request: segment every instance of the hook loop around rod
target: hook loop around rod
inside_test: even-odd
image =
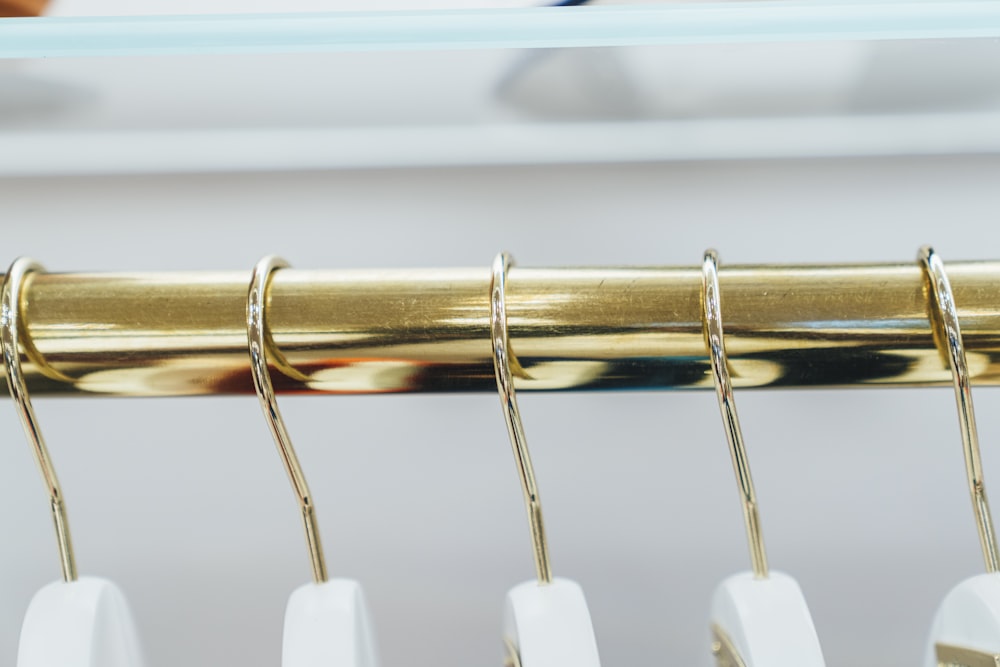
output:
[[[266,322],[266,308],[270,279],[275,271],[290,266],[285,260],[271,255],[260,260],[253,269],[247,300],[247,323],[248,345],[252,378],[264,415],[300,506],[314,579],[315,583],[325,583],[328,577],[315,509],[307,482],[279,409],[268,366],[268,351],[279,368],[287,364],[275,346]]]
[[[30,444],[48,493],[57,539],[62,575],[65,582],[75,582],[78,577],[75,557],[67,517],[65,501],[57,475],[38,423],[22,371],[20,359],[22,347],[27,350],[33,348],[27,338],[22,342],[20,338],[22,327],[20,319],[23,287],[30,273],[45,271],[41,265],[28,258],[16,259],[5,275],[0,293],[0,335],[9,391],[19,415],[26,436]]]
[[[552,573],[539,493],[516,398],[512,369],[517,363],[510,351],[505,297],[507,273],[514,260],[506,253],[499,253],[492,264],[490,325],[494,368],[497,387],[520,479],[529,522],[536,572],[540,584],[552,583]]]
[[[952,374],[961,432],[968,484],[987,572],[1000,572],[1000,556],[984,482],[980,448],[971,392],[971,381],[955,301],[943,262],[931,246],[925,246],[918,252],[918,258],[924,273],[928,290],[928,310],[936,344],[947,357]]]
[[[768,565],[759,514],[758,503],[746,449],[737,413],[726,353],[721,312],[721,297],[718,279],[718,256],[715,250],[707,250],[704,256],[702,270],[702,302],[704,335],[710,354],[713,378],[719,405],[725,425],[725,429],[741,499],[753,571],[755,578],[763,579],[768,577]]]

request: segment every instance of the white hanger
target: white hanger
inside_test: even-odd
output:
[[[769,571],[760,523],[757,501],[744,442],[736,410],[726,355],[722,323],[717,254],[711,249],[703,255],[703,294],[704,332],[710,353],[714,382],[741,496],[750,550],[753,571],[732,576],[718,586],[713,597],[710,615],[715,659],[719,667],[824,667],[824,659],[814,625],[802,592],[795,580],[787,575]]]
[[[46,585],[33,597],[25,616],[19,642],[17,667],[140,667],[143,663],[134,622],[123,594],[111,581],[97,578],[78,578],[64,501],[56,473],[36,419],[21,369],[20,312],[23,284],[30,273],[44,271],[40,265],[26,258],[18,258],[5,275],[2,287],[2,317],[0,321],[0,336],[9,389],[48,490],[57,536],[63,580]],[[60,381],[73,381],[47,365],[27,338],[22,347],[44,374]]]
[[[539,494],[515,395],[512,366],[523,372],[510,351],[505,299],[506,278],[512,259],[504,252],[495,257],[492,267],[491,296],[491,334],[495,377],[520,478],[529,520],[537,579],[514,587],[507,593],[504,616],[504,638],[507,650],[507,664],[523,667],[600,667],[597,645],[589,612],[582,589],[573,581],[552,577]]]
[[[376,667],[377,661],[373,630],[364,595],[359,583],[349,579],[328,579],[312,496],[279,410],[268,368],[269,361],[285,375],[301,381],[308,381],[307,377],[293,368],[275,346],[266,322],[266,311],[269,281],[275,270],[289,266],[284,260],[271,256],[261,259],[254,268],[248,293],[247,310],[248,343],[253,381],[267,422],[301,508],[315,582],[304,585],[293,592],[286,607],[282,656],[282,667]]]
[[[970,377],[954,297],[941,259],[929,246],[920,249],[919,260],[929,286],[929,309],[935,342],[947,355],[952,374],[961,430],[968,482],[987,572],[965,580],[949,592],[939,607],[933,621],[925,656],[925,666],[936,667],[940,664],[974,666],[1000,664],[1000,557],[984,484],[980,450],[972,401]]]
[[[22,626],[18,650],[17,667],[138,667],[143,664],[136,629],[124,595],[112,582],[102,578],[84,577],[71,582],[58,581],[48,584],[37,592],[31,601]]]

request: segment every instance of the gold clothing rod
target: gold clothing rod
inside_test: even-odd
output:
[[[22,306],[27,338],[35,344],[23,366],[32,393],[106,394],[140,396],[253,393],[247,350],[245,314],[249,269],[244,272],[93,274],[31,274]],[[274,341],[297,372],[294,377],[273,373],[278,392],[386,393],[390,392],[495,391],[490,338],[490,271],[487,265],[472,269],[354,270],[284,270],[274,274],[268,310]],[[950,384],[950,369],[933,343],[922,271],[915,263],[894,265],[724,266],[718,279],[726,308],[725,340],[735,387],[868,386]],[[712,388],[712,373],[702,330],[699,268],[514,268],[510,270],[506,297],[512,350],[524,372],[516,381],[517,390]],[[948,266],[974,384],[1000,384],[1000,262],[948,262]]]

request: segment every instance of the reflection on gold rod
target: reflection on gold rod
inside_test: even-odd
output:
[[[253,393],[245,339],[245,272],[224,273],[36,274],[28,284],[22,308],[27,333],[37,350],[24,370],[33,394],[80,393],[127,395],[173,395]],[[275,344],[303,377],[276,378],[276,391],[364,393],[494,390],[490,336],[490,269],[280,271],[273,278],[269,316]],[[724,267],[719,283],[726,302],[726,343],[734,386],[948,385],[951,379],[948,364],[934,346],[919,265]],[[612,268],[548,269],[511,268],[506,296],[511,340],[527,376],[516,380],[518,390],[712,387],[710,366],[702,336],[700,268]],[[950,262],[949,267],[974,385],[1000,384],[1000,262]],[[51,367],[38,368],[40,358]]]

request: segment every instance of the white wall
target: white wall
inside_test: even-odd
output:
[[[548,167],[0,181],[3,261],[30,254],[55,271],[246,269],[265,253],[279,252],[299,267],[487,266],[498,248],[511,249],[523,265],[696,264],[707,246],[719,247],[724,262],[912,261],[919,245],[932,241],[945,259],[1000,259],[996,212],[1000,207],[1000,157]],[[277,664],[285,599],[310,576],[297,511],[253,397],[182,399],[38,399],[35,404],[63,479],[82,572],[115,578],[131,597],[153,665]],[[920,658],[932,610],[949,586],[981,569],[950,390],[741,391],[738,399],[759,493],[772,565],[801,579],[831,664],[913,665]],[[368,590],[386,666],[495,664],[500,654],[499,611],[505,589],[533,575],[520,493],[495,396],[286,397],[281,404],[315,492],[332,574],[358,577]],[[724,576],[748,567],[741,517],[714,397],[710,393],[639,392],[522,396],[521,401],[544,500],[556,573],[578,579],[587,591],[605,663],[637,667],[698,662],[706,653],[705,617],[711,588]],[[59,573],[45,495],[13,412],[0,403],[0,663],[13,664],[20,620],[32,593]],[[1000,495],[1000,414],[996,389],[976,391],[988,481]]]

